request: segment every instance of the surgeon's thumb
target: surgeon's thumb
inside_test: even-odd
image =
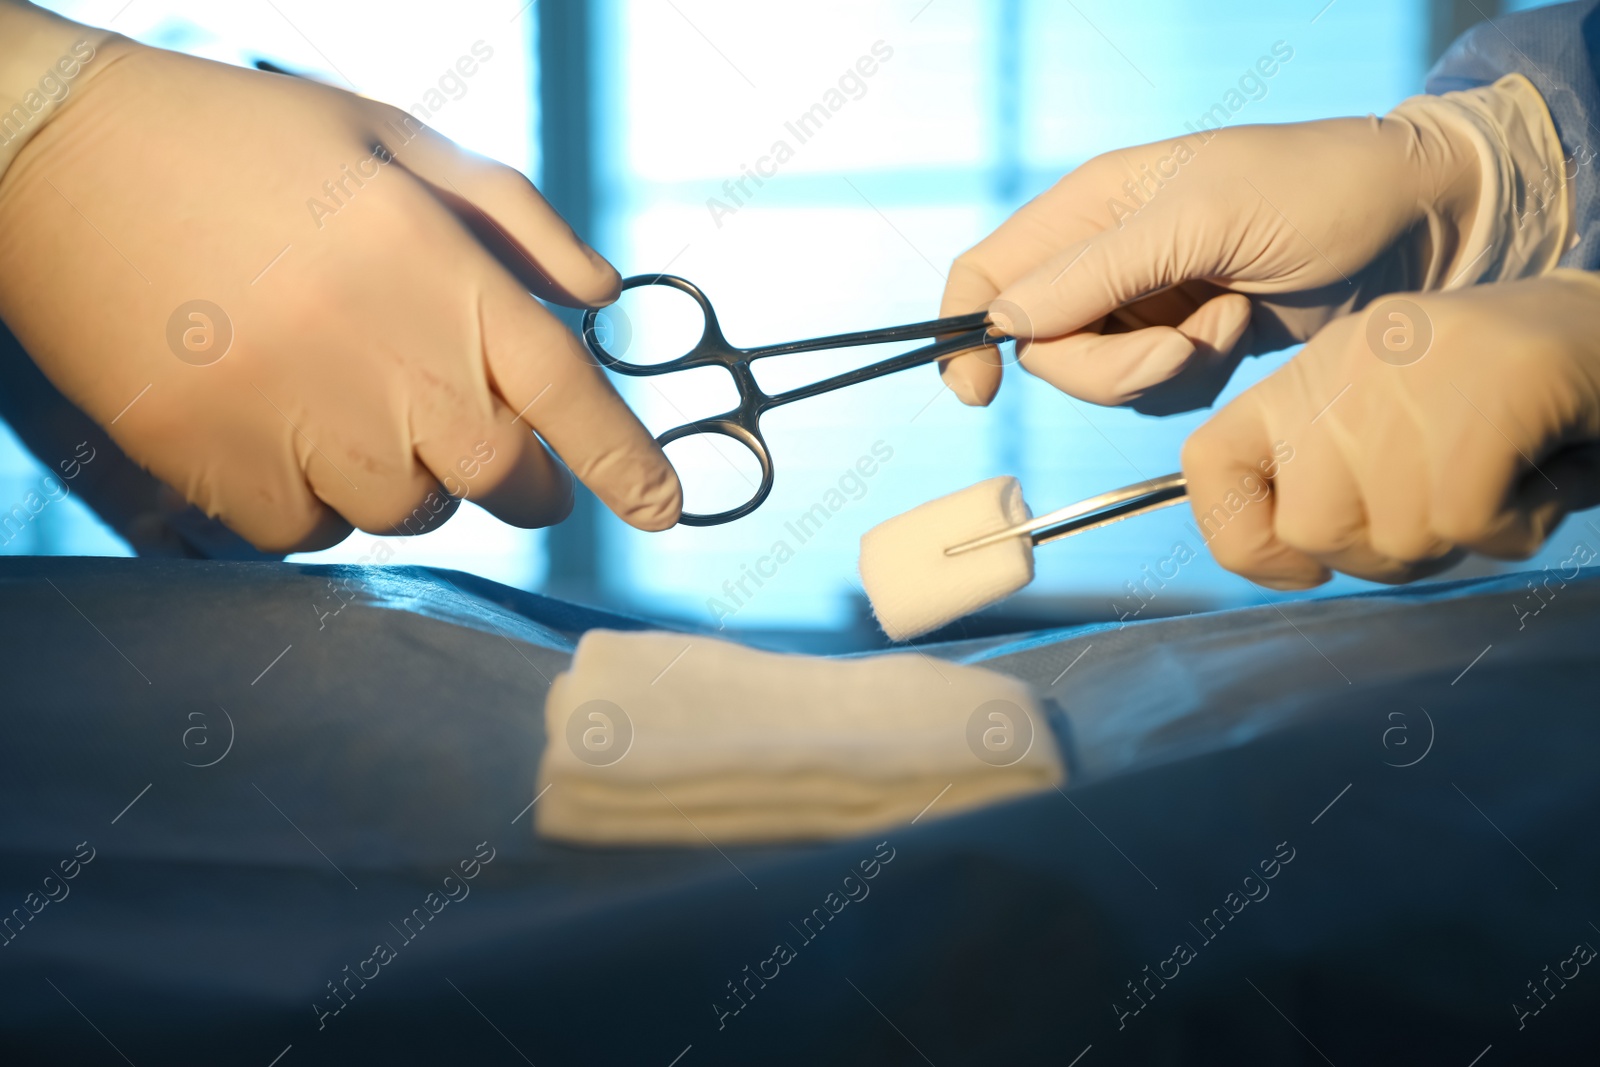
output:
[[[1001,366],[997,349],[992,346],[967,351],[941,361],[940,374],[945,384],[961,402],[970,406],[985,406],[993,400],[1000,386]],[[988,307],[996,294],[997,288],[984,271],[971,259],[962,256],[952,266],[940,306],[940,317],[959,316]]]
[[[432,192],[456,214],[478,239],[529,291],[544,299],[567,306],[588,307],[610,304],[620,292],[620,275],[610,263],[584,243],[527,178],[518,171],[464,149],[402,112],[398,119],[391,115],[378,132],[392,150],[395,161],[431,187]]]
[[[1217,274],[1216,255],[1210,253],[1205,234],[1190,234],[1171,216],[1164,218],[1153,214],[1126,221],[1122,227],[1101,232],[1066,247],[1054,257],[1000,292],[991,307],[991,320],[1003,331],[1021,341],[1056,338],[1082,329],[1122,307],[1154,292],[1191,280]]]

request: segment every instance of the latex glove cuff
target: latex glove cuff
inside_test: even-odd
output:
[[[1384,118],[1384,123],[1405,123],[1415,135],[1409,148],[1426,157],[1437,152],[1442,166],[1436,170],[1434,196],[1426,211],[1432,254],[1419,290],[1439,290],[1539,276],[1554,268],[1570,242],[1571,211],[1564,153],[1551,116],[1539,91],[1522,74],[1510,74],[1488,86],[1436,96],[1417,96],[1404,101]],[[1451,196],[1457,185],[1468,188],[1476,184],[1476,199]],[[1460,215],[1471,210],[1470,228],[1460,231]]]

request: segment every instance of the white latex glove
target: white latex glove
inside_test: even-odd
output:
[[[1287,364],[1229,404],[1191,436],[1183,451],[1183,467],[1198,526],[1220,564],[1263,585],[1287,590],[1320,584],[1335,570],[1378,581],[1405,582],[1445,568],[1465,549],[1500,558],[1526,558],[1542,544],[1567,513],[1600,504],[1600,275],[1562,269],[1542,278],[1448,293],[1390,297],[1324,328]]]
[[[0,181],[0,314],[53,384],[111,433],[129,456],[264,550],[312,549],[339,541],[352,525],[377,533],[405,532],[466,496],[519,527],[557,523],[572,506],[571,468],[618,516],[643,529],[668,528],[680,513],[680,489],[673,469],[576,339],[528,293],[572,306],[606,304],[619,292],[617,272],[576,237],[520,173],[463,151],[397,109],[308,81],[234,68],[138,45],[114,35],[103,39],[57,108],[34,128]],[[0,16],[73,25],[7,2]],[[208,300],[223,316],[186,306]]]
[[[1239,126],[1102,155],[1073,171],[954,263],[940,314],[952,315],[990,306],[997,325],[1028,343],[1019,345],[1023,367],[1077,398],[1161,414],[1208,405],[1242,358],[1302,342],[1328,321],[1385,293],[1445,288],[1536,275],[1553,267],[1565,248],[1569,214],[1562,149],[1541,97],[1525,78],[1514,74],[1485,89],[1408,100],[1384,118],[1348,118],[1278,126]],[[966,404],[988,404],[1002,377],[993,355],[977,352],[958,355],[943,367],[945,381]]]

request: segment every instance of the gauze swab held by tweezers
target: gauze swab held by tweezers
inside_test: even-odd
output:
[[[922,505],[882,523],[863,536],[860,563],[861,580],[880,625],[892,640],[908,640],[997,602],[1025,587],[1034,577],[1032,547],[1174,504],[1185,497],[1186,484],[1182,474],[1172,474],[1101,494],[1032,519],[1015,477],[992,478]]]

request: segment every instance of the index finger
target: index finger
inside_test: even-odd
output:
[[[1117,220],[1105,208],[1118,176],[1135,170],[1131,157],[1142,150],[1137,148],[1101,155],[1078,167],[1025,205],[953,263],[941,304],[940,316],[953,316],[989,307],[1002,292],[1056,258],[1063,248],[1072,247],[1110,227]],[[977,349],[942,361],[941,372],[947,385],[967,404],[985,405],[993,399],[1001,378],[1000,366],[988,349]],[[1008,332],[1022,330],[1031,340],[1032,330],[1014,314],[1007,323]]]
[[[1303,589],[1328,581],[1329,573],[1319,562],[1283,543],[1277,534],[1279,465],[1293,459],[1292,450],[1280,456],[1270,439],[1263,395],[1260,384],[1233,401],[1192,433],[1182,447],[1181,465],[1188,484],[1187,496],[1194,515],[1195,526],[1216,561],[1223,567],[1259,584],[1278,589]],[[1264,485],[1266,494],[1251,491]]]
[[[608,508],[633,527],[651,531],[668,529],[678,521],[683,501],[678,477],[660,447],[623,401],[581,341],[501,271],[493,271],[485,284],[480,307],[485,357],[497,392],[522,421],[532,427]]]
[[[429,187],[436,198],[447,205],[489,251],[529,289],[545,299],[571,307],[606,305],[617,298],[620,277],[614,267],[584,242],[526,177],[512,168],[470,152],[405,113],[385,105],[374,105],[379,114],[387,117],[387,130],[375,130],[375,136],[403,134],[406,138],[394,148],[392,159]]]

